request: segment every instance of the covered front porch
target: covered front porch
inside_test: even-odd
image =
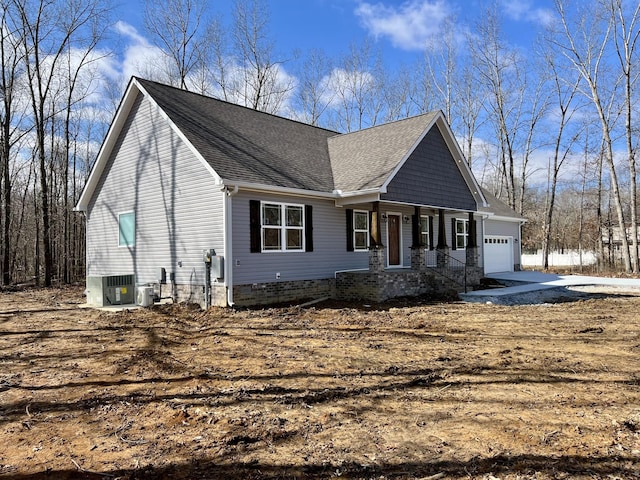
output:
[[[336,272],[336,296],[341,299],[350,300],[361,299],[378,302],[396,297],[443,293],[454,291],[461,293],[478,286],[483,275],[478,249],[476,221],[474,212],[461,212],[415,206],[411,215],[394,211],[395,206],[374,202],[370,211],[370,235],[368,253],[368,269]],[[411,243],[403,242],[403,230],[411,230]],[[410,253],[406,256],[404,250]]]

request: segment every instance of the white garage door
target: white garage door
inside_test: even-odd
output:
[[[484,267],[485,273],[512,271],[514,267],[513,258],[513,237],[507,236],[485,236],[484,241]]]

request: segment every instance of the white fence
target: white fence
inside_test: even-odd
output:
[[[564,253],[556,252],[551,252],[548,259],[549,263],[549,266],[561,267],[572,266],[581,266],[592,265],[596,263],[596,257],[595,252],[584,251],[581,253],[576,250],[565,250]],[[542,250],[538,250],[537,254],[521,254],[521,265],[525,267],[534,267],[543,265],[542,256]]]

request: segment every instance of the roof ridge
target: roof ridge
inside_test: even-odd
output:
[[[373,125],[368,127],[353,131],[344,133],[338,133],[338,136],[342,136],[355,134],[363,132],[369,132],[375,129],[393,126],[403,122],[414,121],[421,118],[428,116],[433,116],[441,112],[441,110],[434,110],[420,114],[398,119],[391,121],[379,124]],[[334,136],[329,138],[335,138]]]
[[[150,83],[158,86],[162,88],[167,88],[179,91],[180,92],[200,97],[209,100],[217,101],[218,102],[254,112],[292,122],[309,127],[340,135],[340,132],[330,129],[311,124],[273,113],[255,109],[247,106],[225,100],[212,96],[184,89],[156,81],[134,76],[133,78],[142,83]]]

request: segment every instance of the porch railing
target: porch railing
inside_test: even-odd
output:
[[[464,293],[467,293],[467,264],[450,255],[444,250],[435,249],[426,251],[426,265],[428,269],[434,272],[456,284],[464,288]]]

